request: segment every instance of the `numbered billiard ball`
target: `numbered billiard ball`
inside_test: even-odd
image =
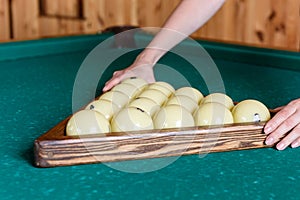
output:
[[[102,114],[106,119],[110,121],[110,120],[114,114],[118,112],[120,109],[117,105],[110,101],[104,100],[102,99],[91,102],[85,109],[88,110],[94,110]]]
[[[105,100],[110,101],[117,105],[120,109],[121,108],[128,104],[130,100],[129,98],[130,97],[125,94],[121,92],[117,91],[109,91],[105,93],[104,93],[100,96],[99,100]]]
[[[145,97],[143,98],[148,98],[152,100],[157,103],[157,104],[161,106],[162,105],[166,102],[168,98],[164,93],[159,90],[153,89],[147,89],[145,90],[137,96],[140,98]]]
[[[159,82],[155,82],[157,83],[148,84],[150,85],[145,89],[155,89],[160,91],[166,95],[168,97],[169,97],[173,94],[174,90],[174,88],[172,89],[173,88],[163,86],[163,84],[159,84]]]
[[[160,109],[156,115],[155,115],[153,120],[155,129],[178,128],[185,127],[191,127],[195,125],[193,117],[191,113],[184,108],[179,105],[168,105]]]
[[[234,122],[233,117],[229,109],[224,106],[223,104],[217,103],[213,102],[215,103],[206,103],[199,106],[198,110],[196,110],[194,114],[194,118],[196,126],[204,126],[217,125],[230,124]]]
[[[131,84],[140,89],[141,90],[143,90],[147,85],[148,87],[148,83],[143,79],[138,77],[132,77],[128,78],[122,81],[121,83],[126,83]]]
[[[128,108],[124,108],[121,110],[112,118],[111,123],[111,131],[114,132],[122,132],[131,131],[148,130],[153,129],[153,122],[151,116],[146,113],[146,112],[138,108],[132,107],[126,107]]]
[[[135,86],[131,84],[125,83],[121,83],[117,85],[112,88],[111,91],[118,91],[123,93],[129,97],[129,99],[133,99],[135,96],[141,92],[141,90]]]
[[[181,95],[175,95],[169,99],[166,104],[167,105],[179,105],[183,107],[187,110],[192,114],[198,107],[198,105],[194,100],[187,96]]]
[[[200,103],[201,104],[209,103],[214,102],[219,103],[225,105],[230,111],[234,106],[234,104],[231,98],[225,94],[221,93],[213,93],[211,94],[210,94],[203,98]]]
[[[66,128],[66,135],[71,136],[85,135],[92,134],[102,134],[109,133],[110,131],[110,124],[108,120],[101,114],[95,111],[91,110],[81,110],[73,115],[68,122]]]
[[[248,99],[250,100],[245,100],[240,102],[233,108],[232,113],[234,118],[234,122],[236,123],[253,122],[268,121],[270,118],[270,113],[267,107],[262,103],[256,100]]]
[[[203,94],[198,90],[192,87],[184,87],[180,88],[175,91],[175,95],[177,96],[180,95],[187,96],[194,100],[195,102],[195,103],[199,104],[200,100],[203,98]]]
[[[135,107],[140,109],[144,111],[152,117],[153,117],[156,112],[160,109],[160,107],[157,103],[150,99],[149,98],[141,97],[142,98],[137,98],[132,101],[128,106],[129,107]]]

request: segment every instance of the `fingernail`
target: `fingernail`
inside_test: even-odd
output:
[[[265,142],[267,145],[272,145],[274,140],[271,136],[270,138],[267,138]]]
[[[276,146],[278,150],[283,150],[284,149],[286,145],[282,143],[280,143]]]
[[[292,146],[290,147],[295,148],[299,147],[300,144],[297,142],[295,142],[290,145]]]
[[[264,132],[267,134],[271,132],[271,127],[267,126],[264,128]]]

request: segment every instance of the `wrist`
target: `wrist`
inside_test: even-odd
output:
[[[165,53],[165,51],[157,49],[150,48],[146,48],[145,50],[140,53],[137,57],[135,61],[136,64],[144,64],[151,65],[153,67],[158,61]]]

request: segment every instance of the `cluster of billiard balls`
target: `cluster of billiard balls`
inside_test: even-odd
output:
[[[90,103],[85,109],[78,112],[73,115],[68,122],[66,129],[66,135],[72,135],[103,134],[113,132],[120,132],[135,131],[157,129],[178,128],[185,127],[218,125],[238,123],[266,121],[270,119],[270,113],[266,106],[257,100],[245,100],[235,105],[230,97],[222,93],[213,93],[204,97],[201,92],[192,87],[182,87],[176,90],[168,83],[162,81],[149,84],[144,80],[140,78],[133,77],[125,80],[120,83],[107,92],[102,94],[98,99]]]

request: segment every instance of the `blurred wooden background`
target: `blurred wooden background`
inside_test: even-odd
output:
[[[0,40],[6,40],[15,39],[19,40],[44,37],[51,37],[63,35],[84,34],[95,33],[111,26],[120,25],[133,25],[141,27],[152,26],[160,27],[165,20],[180,1],[181,0],[0,0]],[[206,25],[192,35],[199,38],[213,39],[230,42],[240,42],[247,45],[253,45],[271,48],[287,49],[296,51],[300,51],[300,0],[228,0],[222,8]]]

